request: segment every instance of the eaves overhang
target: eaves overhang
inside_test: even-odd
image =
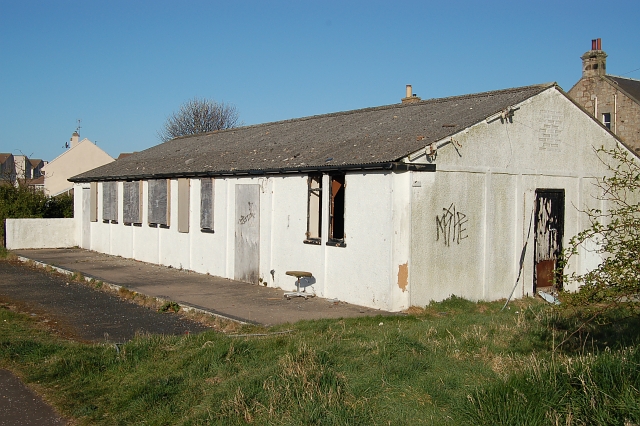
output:
[[[365,171],[374,171],[383,170],[397,172],[409,171],[428,172],[435,172],[436,168],[435,164],[412,164],[395,161],[390,162],[375,163],[356,165],[336,165],[296,167],[265,169],[235,170],[210,171],[202,172],[184,172],[162,173],[109,176],[78,178],[70,178],[69,181],[76,183],[107,181],[125,181],[182,178],[224,177],[290,175],[297,174],[342,172]]]

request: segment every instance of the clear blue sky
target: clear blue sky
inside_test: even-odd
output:
[[[395,103],[404,95],[406,84],[413,84],[414,93],[425,99],[556,81],[567,91],[581,76],[581,55],[591,47],[591,39],[602,37],[609,73],[640,79],[640,1],[415,1],[193,1],[0,0],[0,152],[22,153],[49,161],[63,152],[78,119],[82,119],[80,135],[94,141],[112,156],[159,144],[156,133],[168,115],[189,99],[197,96],[235,104],[245,125]]]

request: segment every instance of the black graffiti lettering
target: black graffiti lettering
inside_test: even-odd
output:
[[[443,208],[443,212],[441,216],[436,216],[436,226],[437,234],[436,241],[440,241],[441,237],[446,246],[450,246],[451,242],[459,244],[461,240],[468,238],[467,229],[465,225],[468,221],[467,217],[464,213],[457,211],[454,202],[447,208]]]

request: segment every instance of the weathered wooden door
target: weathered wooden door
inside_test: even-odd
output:
[[[535,216],[534,277],[534,290],[554,286],[554,278],[557,289],[562,287],[562,273],[556,273],[557,262],[561,254],[564,225],[564,189],[537,189],[536,193]]]
[[[235,196],[235,209],[236,213],[235,234],[235,254],[234,277],[237,280],[257,284],[259,279],[259,253],[260,231],[259,203],[260,185],[251,184],[249,185],[236,185]]]

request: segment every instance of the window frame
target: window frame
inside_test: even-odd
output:
[[[603,112],[602,115],[602,124],[607,128],[610,130],[611,130],[611,113],[609,112]]]
[[[321,244],[322,239],[323,201],[322,193],[323,191],[323,174],[308,174],[307,181],[307,230],[305,235],[306,237],[303,242],[307,244]]]
[[[346,239],[345,225],[346,209],[346,173],[333,173],[329,175],[329,186],[330,192],[329,197],[329,231],[327,245],[339,247],[346,247],[345,239]],[[336,236],[341,234],[341,237]]]

